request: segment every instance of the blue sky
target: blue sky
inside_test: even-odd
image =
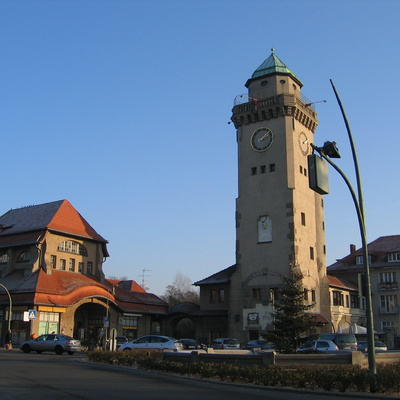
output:
[[[126,276],[141,283],[144,269],[146,286],[160,296],[179,271],[195,282],[235,263],[235,199],[237,195],[237,170],[235,129],[229,122],[235,96],[246,92],[244,83],[275,47],[276,55],[303,81],[303,94],[313,101],[328,100],[316,105],[320,123],[314,141],[319,146],[327,140],[337,141],[342,158],[336,162],[354,183],[354,170],[346,130],[329,81],[333,80],[346,110],[356,143],[363,182],[368,240],[400,233],[398,172],[400,80],[397,70],[400,64],[399,29],[400,2],[387,0],[374,1],[238,0],[108,0],[0,0],[0,108],[2,189],[0,199],[0,215],[13,208],[67,199],[109,243],[110,257],[103,266],[106,275]],[[330,193],[325,199],[328,264],[348,254],[350,243],[361,244],[355,210],[347,188],[336,172],[330,169]]]

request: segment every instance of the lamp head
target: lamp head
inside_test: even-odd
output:
[[[331,158],[341,158],[338,148],[336,146],[336,142],[332,142],[328,141],[326,142],[325,142],[323,147],[322,150],[325,155]]]

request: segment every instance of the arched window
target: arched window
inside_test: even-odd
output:
[[[22,251],[18,256],[17,258],[17,262],[25,262],[30,260],[31,259],[31,255],[29,251],[27,249],[26,251]]]
[[[87,256],[87,251],[85,247],[79,243],[74,241],[65,241],[61,243],[60,243],[58,247],[58,251],[65,252],[82,255],[83,256]]]

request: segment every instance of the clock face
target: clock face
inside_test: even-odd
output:
[[[261,127],[254,131],[254,133],[252,134],[250,142],[253,149],[258,152],[262,152],[268,150],[271,146],[273,142],[273,133],[270,129],[265,127]]]
[[[308,154],[309,150],[309,145],[307,135],[303,132],[302,131],[299,135],[299,142],[300,148],[303,154],[306,155]]]

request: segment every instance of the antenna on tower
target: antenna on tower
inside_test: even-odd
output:
[[[141,276],[142,280],[141,281],[141,286],[144,290],[148,290],[150,288],[145,285],[145,277],[147,277],[151,275],[146,275],[146,272],[150,272],[152,271],[144,268],[142,271],[142,273],[138,276]]]

